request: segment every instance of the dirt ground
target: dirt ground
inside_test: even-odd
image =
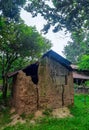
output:
[[[63,107],[63,108],[54,109],[52,113],[53,117],[60,118],[71,117],[72,115],[71,116],[70,111],[67,107]]]
[[[73,115],[70,114],[70,110],[66,107],[61,107],[63,108],[53,109],[51,115],[51,116],[55,118],[60,118],[71,117]],[[34,118],[44,117],[42,116],[44,116],[43,111],[44,110],[40,111],[42,110],[37,110],[39,111],[36,111]]]
[[[51,117],[55,118],[59,118],[72,117],[71,113],[70,115],[70,111],[67,107],[64,107],[60,108],[52,110],[51,115]],[[13,108],[12,107],[11,112],[12,116],[11,117],[12,120],[11,123],[7,124],[10,125],[14,125],[19,122],[22,123],[26,123],[26,120],[25,119],[21,119],[23,118],[19,115],[17,114],[13,114],[15,113],[15,109]],[[43,114],[43,110],[37,110],[34,115],[34,116],[30,121],[30,123],[35,124],[35,120],[41,117],[45,117],[47,115]]]

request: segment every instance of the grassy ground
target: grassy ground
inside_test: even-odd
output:
[[[19,124],[19,123],[14,126],[8,126],[3,129],[6,130],[89,130],[89,96],[87,95],[88,96],[80,95],[75,95],[75,101],[74,106],[69,108],[73,117],[71,117],[63,119],[58,119],[47,116],[45,118],[39,119],[37,120],[35,124],[33,124],[33,125],[29,123],[31,121],[27,120],[25,124]],[[4,125],[8,124],[10,121],[10,117],[9,110],[8,108],[1,112],[0,114],[0,128]]]

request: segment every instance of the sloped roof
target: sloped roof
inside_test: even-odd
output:
[[[46,57],[46,56],[51,58],[57,62],[58,62],[67,68],[67,69],[72,70],[72,67],[70,66],[71,64],[72,63],[57,53],[52,50],[48,51],[48,52],[44,54],[42,58]]]
[[[18,72],[22,70],[22,71],[26,73],[27,76],[32,76],[36,74],[37,74],[39,63],[37,62],[33,64],[31,64],[29,65],[24,68],[14,72],[8,73],[8,78],[12,77],[17,74],[18,74]]]
[[[76,79],[82,79],[89,80],[89,76],[75,72],[73,72],[73,78]]]
[[[55,60],[57,62],[58,62],[67,68],[67,69],[72,70],[71,65],[70,67],[71,64],[72,63],[57,53],[52,50],[51,50],[47,52],[42,56],[42,58],[46,57],[46,56],[51,58]],[[10,73],[8,73],[8,76],[9,78],[15,76],[13,75],[19,74],[17,73],[21,70],[27,74],[25,75],[33,75],[33,70],[32,72],[33,68],[34,65],[35,67],[36,63],[38,66],[38,62],[37,62],[33,64],[31,64],[29,65],[24,68],[14,72]],[[36,69],[37,69],[37,68],[36,67]]]
[[[21,70],[18,70],[14,72],[11,72],[7,74],[8,78],[12,77],[17,74],[19,74],[17,73]]]
[[[74,70],[78,70],[78,65],[71,64],[72,69]]]
[[[72,69],[75,71],[88,72],[89,72],[89,69],[79,69],[79,66],[77,65],[71,64]]]

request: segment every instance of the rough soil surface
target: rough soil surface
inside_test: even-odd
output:
[[[53,109],[52,114],[51,112],[52,117],[57,118],[63,118],[68,117],[72,117],[71,113],[70,115],[70,110],[66,107],[61,107],[63,108]],[[43,110],[39,110],[35,112],[34,119],[36,119],[40,117],[44,117],[46,115],[43,114]]]
[[[35,112],[34,117],[36,119],[40,117],[43,117],[44,116],[42,110],[39,110]]]
[[[61,107],[63,108],[53,109],[52,114],[51,112],[52,117],[57,118],[63,118],[68,117],[72,117],[72,115],[70,113],[69,109],[66,107]],[[12,121],[6,126],[12,126],[18,123],[19,122],[23,124],[24,123],[26,123],[26,120],[23,120],[20,115],[15,113],[15,108],[12,108],[10,113],[13,115],[11,117]],[[37,110],[35,113],[33,118],[32,119],[31,121],[30,119],[30,123],[34,125],[36,123],[35,120],[41,117],[45,117],[47,115],[43,114],[43,110]]]
[[[12,121],[7,125],[12,125],[10,126],[17,124],[18,122],[22,123],[26,123],[26,121],[21,118],[20,115],[16,114],[15,113],[15,108],[12,108],[10,112],[12,114],[11,119]]]
[[[18,123],[18,122],[24,124],[22,123],[26,123],[26,121],[22,119],[20,115],[18,114],[16,114],[15,108],[12,108],[10,111],[11,116],[12,114],[11,119],[12,121],[8,124],[4,126],[1,128],[0,129],[0,130],[4,130],[4,128],[8,126],[12,126]]]
[[[23,123],[27,122],[21,118],[17,113],[16,115],[13,115],[12,118],[11,116],[12,122],[8,124],[10,125],[14,125],[18,123],[18,122]]]
[[[52,113],[53,117],[59,118],[72,117],[72,115],[70,113],[69,109],[67,107],[63,107],[63,108],[54,109]]]

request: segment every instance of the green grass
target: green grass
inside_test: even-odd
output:
[[[1,108],[0,109],[0,128],[4,127],[6,125],[11,122],[10,116],[11,116],[9,112],[11,112],[9,110],[11,109],[4,107],[3,107]]]
[[[72,117],[68,117],[64,119],[59,119],[53,118],[49,116],[47,116],[44,118],[38,119],[34,125],[30,124],[30,122],[28,121],[24,124],[19,124],[19,123],[14,126],[9,126],[3,129],[6,130],[89,130],[89,98],[88,94],[86,97],[84,95],[75,95],[75,102],[73,107],[69,107],[70,110],[72,115],[74,116]],[[85,98],[86,98],[86,102],[85,103]]]

